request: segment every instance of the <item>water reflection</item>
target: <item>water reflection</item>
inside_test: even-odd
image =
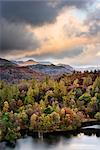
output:
[[[83,127],[83,129],[100,129],[100,125],[93,125],[91,126]]]
[[[97,136],[98,137],[100,137],[100,125],[92,125],[94,126],[83,127],[81,130],[81,132],[85,134],[85,135],[92,136],[93,134]]]
[[[5,146],[5,142],[2,146],[0,144],[0,150],[98,150],[100,147],[100,125],[99,128],[86,128],[81,130],[80,133],[71,134],[67,134],[67,133],[63,135],[52,135],[44,136],[44,138],[43,139],[33,138],[29,136],[26,137],[17,141],[16,146],[15,148],[11,148],[7,146]]]

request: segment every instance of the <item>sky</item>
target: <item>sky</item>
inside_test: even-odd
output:
[[[79,66],[86,65],[100,65],[100,0],[0,0],[0,57],[11,60],[24,60],[33,59],[37,61],[49,61],[56,64],[60,63]]]

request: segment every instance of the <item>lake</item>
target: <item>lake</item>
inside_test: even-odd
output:
[[[26,136],[25,138],[17,140],[16,146],[13,148],[12,148],[8,146],[3,143],[0,146],[0,150],[99,150],[100,148],[100,125],[93,125],[95,126],[91,126],[83,128],[79,133],[75,134],[69,134],[65,133],[64,135],[49,135],[45,137],[40,139],[36,138],[33,138],[29,136]]]

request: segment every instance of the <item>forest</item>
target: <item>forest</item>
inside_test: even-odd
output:
[[[11,84],[0,80],[0,141],[13,141],[21,137],[21,130],[27,130],[31,132],[44,132],[63,131],[76,130],[79,126],[80,128],[83,121],[88,120],[94,119],[100,121],[100,71],[96,71],[94,72],[85,72],[83,73],[79,72],[75,72],[71,74],[66,74],[59,78],[55,79],[48,77],[40,81],[35,79],[29,80],[23,80],[18,82],[20,83],[15,83]]]

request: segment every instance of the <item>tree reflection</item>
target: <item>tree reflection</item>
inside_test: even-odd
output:
[[[88,129],[82,129],[81,132],[85,134],[84,135],[92,136],[93,135],[97,135],[95,136],[100,137],[100,129],[95,129],[92,128]]]

